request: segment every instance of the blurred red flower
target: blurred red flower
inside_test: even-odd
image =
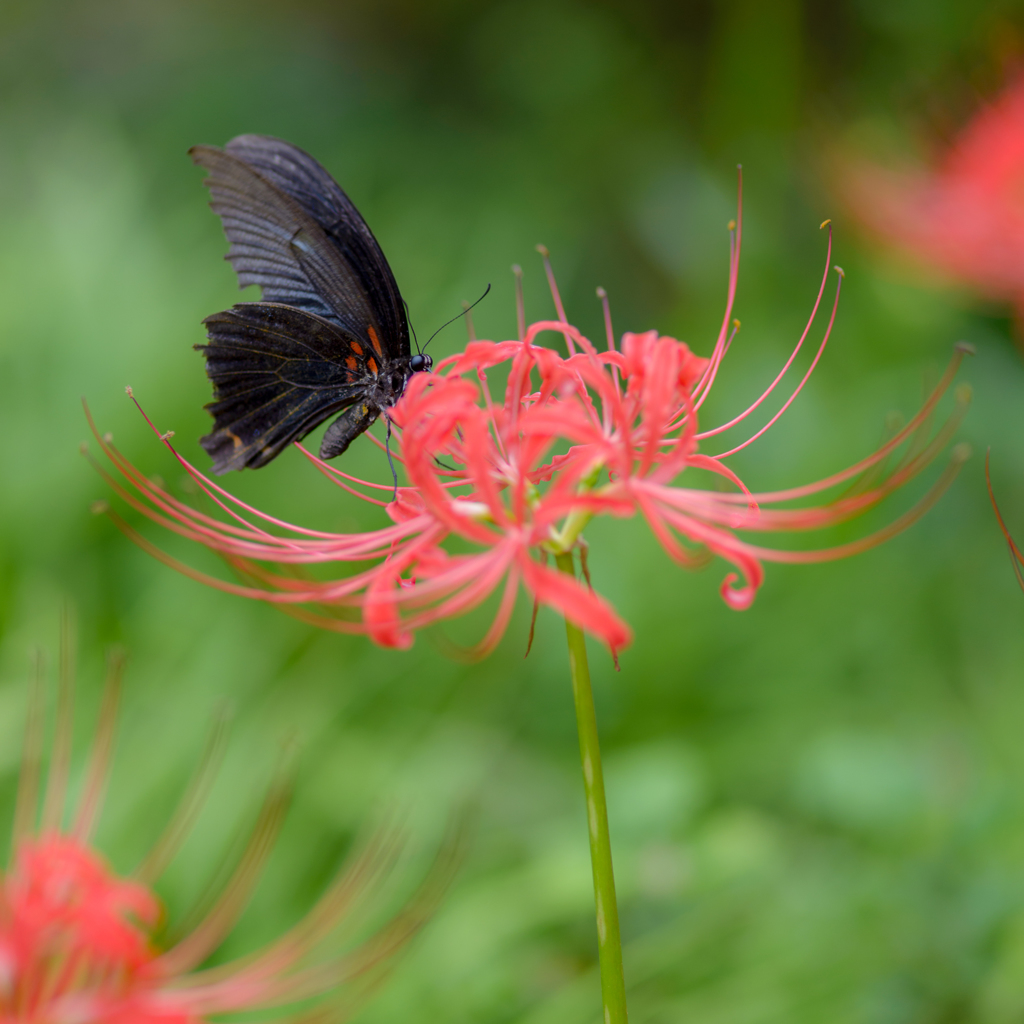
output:
[[[196,510],[144,476],[94,430],[103,450],[128,484],[104,474],[126,502],[151,519],[220,553],[245,581],[237,584],[202,574],[168,557],[115,514],[118,527],[159,558],[222,590],[274,602],[311,622],[341,631],[363,633],[385,646],[408,646],[416,630],[471,609],[502,587],[497,613],[475,652],[491,650],[506,629],[521,582],[534,601],[549,605],[617,651],[631,639],[630,630],[606,600],[571,576],[547,566],[547,559],[583,546],[582,531],[593,515],[643,516],[671,558],[691,568],[718,554],[740,570],[725,577],[722,595],[733,608],[749,607],[763,579],[763,561],[810,562],[844,557],[880,543],[917,519],[948,485],[966,454],[960,447],[932,490],[915,508],[876,533],[845,545],[801,552],[762,547],[740,537],[738,531],[775,532],[818,530],[860,515],[918,474],[947,444],[969,402],[969,389],[958,390],[955,412],[929,437],[937,402],[950,385],[966,347],[958,348],[948,370],[917,416],[878,451],[853,467],[807,486],[761,494],[751,493],[724,460],[760,438],[793,402],[820,359],[835,320],[842,274],[839,270],[831,315],[811,364],[778,410],[746,440],[714,455],[698,451],[704,442],[743,423],[770,397],[794,363],[812,329],[827,287],[832,237],[816,302],[799,340],[775,379],[748,408],[721,426],[700,432],[697,419],[740,324],[732,320],[742,225],[732,223],[727,307],[710,357],[697,357],[684,342],[652,332],[625,334],[617,349],[606,304],[606,350],[600,351],[567,321],[553,276],[548,271],[559,320],[534,323],[516,341],[471,341],[465,351],[439,362],[435,373],[414,375],[391,417],[399,432],[400,455],[410,486],[399,488],[390,504],[372,495],[393,488],[357,479],[303,451],[328,478],[347,490],[386,508],[393,525],[353,535],[318,532],[281,522],[240,502],[182,458],[161,436],[199,487],[229,518],[220,519]],[[845,484],[848,489],[830,502],[805,508],[774,508]],[[349,574],[325,582],[295,571],[322,563],[344,564]],[[716,475],[735,489],[729,492],[703,487],[695,469]],[[536,343],[540,334],[560,332],[567,355]],[[504,381],[502,395],[491,394],[489,375]],[[905,457],[893,466],[891,456],[906,443]]]
[[[848,160],[839,173],[839,189],[853,213],[869,230],[891,246],[986,297],[1012,303],[1019,323],[1024,325],[1024,74],[1013,80],[995,100],[976,114],[934,169],[894,170],[860,159]]]
[[[451,864],[442,860],[407,906],[361,945],[343,954],[324,948],[343,922],[350,923],[355,906],[381,883],[397,851],[398,835],[382,833],[370,839],[338,876],[305,919],[268,947],[216,967],[198,969],[223,942],[246,906],[270,854],[288,803],[288,783],[279,777],[268,792],[249,841],[233,872],[194,928],[164,951],[155,940],[164,913],[150,885],[172,859],[200,808],[218,762],[224,729],[216,731],[199,771],[163,835],[131,879],[118,877],[91,845],[90,836],[100,810],[112,746],[121,665],[113,661],[82,796],[68,832],[62,829],[70,757],[71,687],[62,683],[56,734],[39,825],[36,821],[42,729],[42,687],[36,682],[29,718],[12,840],[13,863],[0,877],[0,1024],[203,1024],[211,1015],[274,1008],[332,994],[329,1016],[310,1016],[310,1009],[276,1020],[303,1021],[335,1019],[341,985],[347,982],[346,997],[363,996],[388,960],[429,916]]]

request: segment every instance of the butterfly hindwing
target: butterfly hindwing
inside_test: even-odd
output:
[[[207,372],[214,386],[214,401],[207,407],[215,419],[214,430],[200,441],[214,461],[213,472],[222,473],[247,466],[257,468],[272,460],[285,446],[300,439],[334,413],[358,400],[372,383],[378,367],[373,351],[328,320],[289,305],[266,303],[241,304],[205,319],[210,343],[201,347],[206,357]]]

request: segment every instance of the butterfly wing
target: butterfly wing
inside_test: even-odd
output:
[[[372,347],[381,362],[410,354],[408,325],[399,290],[379,245],[350,200],[319,163],[294,145],[267,136],[245,135],[233,139],[224,149],[200,145],[189,150],[194,161],[210,171],[205,183],[211,191],[211,206],[219,216],[231,245],[226,258],[233,264],[241,286],[260,284],[264,301],[289,304],[334,322]]]
[[[233,264],[241,287],[260,284],[265,302],[241,305],[206,319],[210,344],[203,347],[216,398],[208,407],[216,419],[214,430],[200,441],[213,458],[215,472],[265,465],[290,443],[299,439],[336,411],[358,401],[361,412],[334,430],[328,449],[338,455],[380,412],[365,400],[377,374],[390,360],[409,356],[409,332],[404,307],[394,277],[372,233],[344,192],[312,157],[288,143],[265,136],[245,135],[232,140],[225,149],[198,145],[189,151],[194,161],[210,171],[205,181],[230,243],[227,259]]]
[[[214,473],[265,465],[291,443],[303,437],[331,414],[361,401],[379,366],[371,349],[334,322],[292,306],[269,303],[241,304],[205,319],[210,343],[201,347],[206,357],[208,374],[214,386],[214,401],[206,407],[215,417],[214,430],[200,442],[213,459]]]

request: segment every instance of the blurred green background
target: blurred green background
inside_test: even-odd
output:
[[[863,242],[829,190],[829,157],[850,139],[918,156],[950,136],[1023,51],[1024,4],[962,0],[776,0],[467,2],[5,0],[0,16],[0,777],[12,806],[31,647],[55,651],[61,601],[79,610],[79,750],[89,741],[107,644],[123,643],[131,657],[113,780],[98,843],[126,871],[161,827],[224,700],[236,708],[228,762],[193,839],[159,887],[173,918],[185,909],[258,799],[282,736],[297,731],[303,748],[296,800],[261,891],[226,953],[243,951],[294,922],[320,890],[361,824],[385,807],[403,807],[425,845],[467,795],[482,805],[473,847],[448,901],[361,1020],[583,1024],[600,1018],[588,855],[562,625],[543,610],[530,660],[523,660],[529,608],[523,602],[498,653],[477,666],[450,660],[444,638],[470,638],[480,619],[420,637],[411,652],[380,651],[362,639],[320,634],[268,608],[207,590],[149,559],[89,507],[108,490],[77,451],[87,434],[80,396],[135,464],[179,487],[181,475],[123,394],[127,383],[187,456],[207,465],[196,438],[208,428],[200,319],[238,299],[222,233],[186,148],[254,131],[284,136],[316,155],[348,190],[383,244],[422,337],[494,282],[475,319],[482,338],[514,334],[510,263],[525,265],[528,317],[552,315],[534,244],[549,245],[571,319],[593,337],[601,332],[594,285],[609,289],[617,330],[659,328],[708,353],[721,313],[737,160],[746,168],[746,240],[737,313],[745,325],[718,385],[707,423],[729,417],[771,380],[803,325],[825,258],[819,221],[832,216],[846,284],[834,339],[810,385],[781,423],[735,463],[752,489],[799,485],[872,451],[892,409],[910,415],[960,337],[979,350],[963,373],[977,396],[963,434],[977,453],[936,511],[892,544],[851,561],[812,568],[773,567],[754,607],[735,614],[716,596],[724,565],[690,576],[671,565],[639,522],[600,522],[588,531],[595,582],[637,630],[618,674],[600,647],[592,648],[620,891],[634,1022],[1010,1022],[1024,1018],[1024,608],[985,494],[981,454],[991,444],[995,482],[1009,520],[1024,535],[1024,369],[1006,313],[909,276]],[[233,491],[300,523],[345,529],[377,521],[289,453],[265,470],[228,479]],[[365,441],[345,457],[363,474],[386,475],[380,454]],[[435,358],[462,345],[459,326],[434,341]],[[151,531],[163,545],[210,569],[216,563]],[[901,494],[873,524],[895,517],[914,497]]]

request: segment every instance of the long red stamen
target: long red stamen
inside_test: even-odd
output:
[[[520,342],[524,342],[526,335],[525,306],[524,304],[522,270],[518,264],[513,264],[512,269],[515,281],[515,298],[517,329],[517,336]]]
[[[939,478],[924,497],[915,506],[886,526],[864,538],[831,548],[812,551],[787,551],[762,547],[738,541],[738,548],[760,559],[793,564],[805,564],[837,560],[864,552],[880,545],[903,531],[918,520],[934,506],[956,477],[970,454],[970,446],[963,444],[956,447],[951,454],[949,463]]]
[[[542,256],[546,275],[558,318],[561,322],[567,324],[568,322],[552,269],[549,252],[546,246],[539,244],[535,248]],[[575,349],[572,338],[566,333],[566,342],[569,356],[575,355]]]
[[[954,348],[954,354],[942,377],[919,411],[905,426],[875,452],[844,470],[811,484],[772,492],[755,492],[755,499],[762,505],[800,499],[830,489],[855,477],[886,459],[932,415],[936,406],[951,384],[966,354],[973,354],[973,348],[965,343],[958,343]],[[965,385],[957,389],[957,405],[959,412],[955,414],[961,417],[971,396],[970,388]],[[718,495],[720,501],[742,501],[742,497],[726,494]]]
[[[805,385],[816,367],[824,351],[831,334],[837,313],[843,275],[841,268],[835,267],[838,277],[834,302],[828,324],[822,341],[808,369],[790,396],[779,411],[758,431],[744,442],[725,452],[712,456],[721,460],[746,448],[764,434],[788,409]],[[745,418],[747,414],[743,414],[741,418]]]
[[[730,338],[729,330],[738,284],[738,274],[742,237],[743,210],[742,193],[742,165],[737,165],[737,216],[735,222],[729,223],[730,250],[726,305],[721,326],[710,359],[710,363],[696,389],[695,394],[699,391],[704,391],[697,403],[698,410],[713,383]]]
[[[827,282],[832,250],[832,230],[829,224],[828,240],[825,267],[820,287],[808,320],[791,354],[776,377],[764,392],[744,411],[726,423],[698,434],[697,439],[705,439],[722,433],[743,421],[761,405],[774,390],[792,365],[807,337],[817,315]]]
[[[1005,522],[995,497],[990,472],[990,449],[986,452],[985,467],[985,474],[989,497],[995,513],[999,527],[1007,543],[1014,572],[1020,586],[1024,591],[1024,575],[1021,571],[1021,567],[1024,563],[1024,554],[1014,540]]]

